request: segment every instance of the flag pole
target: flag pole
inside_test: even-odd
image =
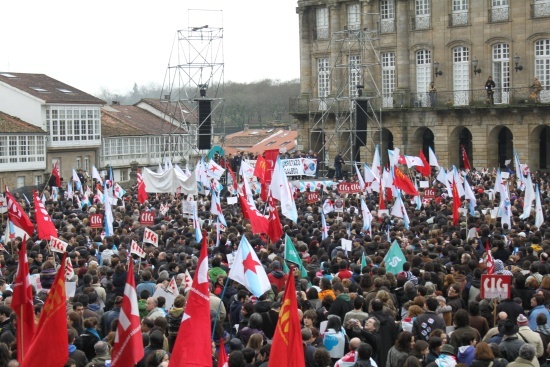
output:
[[[213,341],[214,337],[214,332],[216,328],[219,316],[223,302],[223,298],[225,294],[226,289],[228,285],[229,279],[228,275],[220,297],[220,302],[217,309],[211,334],[212,335],[211,337]]]

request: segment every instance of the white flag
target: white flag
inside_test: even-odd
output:
[[[103,183],[103,181],[95,165],[92,165],[92,178],[97,180],[98,182]]]
[[[370,230],[372,221],[373,218],[371,213],[363,198],[361,198],[361,208],[363,219],[363,230]]]
[[[297,223],[298,214],[292,193],[282,164],[280,158],[277,158],[272,176],[272,180],[270,185],[270,189],[273,197],[281,202],[281,210],[283,215],[290,219],[294,222]]]
[[[145,257],[146,254],[144,250],[138,245],[136,241],[132,240],[131,245],[131,249],[130,253],[133,254],[134,254],[142,258]]]
[[[143,240],[144,243],[149,243],[155,246],[156,247],[158,247],[158,240],[159,238],[157,233],[148,228],[145,228]]]
[[[542,208],[540,194],[539,188],[537,183],[536,188],[536,204],[535,211],[536,209],[535,225],[539,228],[540,228],[544,221],[544,214]]]
[[[68,245],[69,244],[55,237],[51,236],[50,241],[50,249],[55,252],[62,253],[66,252],[66,249]]]
[[[436,157],[435,153],[432,148],[433,147],[429,147],[429,162],[430,166],[440,167],[439,166],[438,161]]]
[[[192,288],[193,284],[193,279],[190,275],[188,269],[186,269],[184,279],[184,284],[185,290],[186,292]]]
[[[208,177],[211,177],[217,179],[215,180],[220,180],[222,176],[225,171],[226,170],[219,165],[212,159],[208,162],[207,166],[207,170],[206,170]]]
[[[528,218],[530,216],[533,203],[536,199],[536,195],[534,189],[533,190],[533,185],[530,173],[527,176],[525,183],[525,191],[523,211],[522,216],[521,214],[520,219],[524,220]]]

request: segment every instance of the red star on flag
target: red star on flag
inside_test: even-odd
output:
[[[251,253],[249,253],[244,261],[243,262],[244,270],[245,274],[247,270],[251,270],[253,272],[257,274],[256,270],[256,266],[260,265],[260,263],[259,263],[253,259]]]
[[[211,165],[213,166],[209,169],[213,172],[215,172],[217,169],[218,171],[218,167],[214,165]]]

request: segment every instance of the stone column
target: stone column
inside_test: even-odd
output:
[[[396,38],[397,42],[396,47],[396,62],[397,84],[396,92],[406,93],[410,92],[410,87],[409,82],[410,78],[409,45],[410,18],[409,13],[410,2],[407,0],[397,0],[396,19]]]
[[[313,27],[311,17],[312,12],[310,8],[300,7],[296,9],[299,17],[300,56],[300,93],[303,95],[312,95],[312,87],[311,83],[312,75],[311,45],[313,41],[312,32]]]

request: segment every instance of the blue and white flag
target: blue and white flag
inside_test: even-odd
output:
[[[245,286],[254,296],[259,297],[263,294],[272,289],[266,273],[255,252],[244,235],[242,236],[241,241],[237,250],[232,267],[228,275],[229,278]]]
[[[126,190],[125,190],[117,183],[115,183],[114,189],[113,193],[116,198],[121,199],[122,199],[125,194],[126,194]]]

